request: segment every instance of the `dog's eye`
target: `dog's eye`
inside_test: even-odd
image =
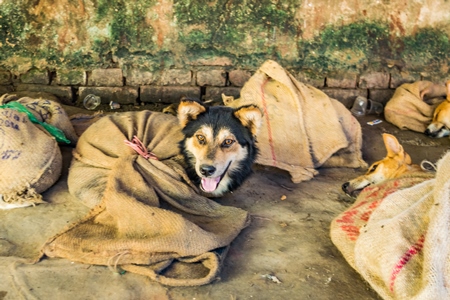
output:
[[[227,148],[234,144],[235,141],[231,139],[225,139],[222,144],[222,148],[223,147]]]
[[[206,140],[204,136],[199,134],[197,135],[196,136],[196,137],[199,143],[200,144],[202,145],[206,143]]]
[[[375,171],[378,166],[378,164],[376,164],[372,166],[368,172],[369,173],[371,173]]]

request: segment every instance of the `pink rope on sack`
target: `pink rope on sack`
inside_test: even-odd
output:
[[[133,136],[133,138],[131,141],[125,140],[124,141],[125,144],[133,149],[137,153],[144,158],[148,160],[149,159],[151,159],[158,160],[158,159],[154,153],[148,151],[144,144],[141,142],[137,136]]]

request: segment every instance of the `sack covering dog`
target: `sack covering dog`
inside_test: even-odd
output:
[[[88,128],[80,138],[74,151],[68,179],[69,192],[92,209],[89,214],[50,240],[43,249],[43,253],[50,257],[62,257],[78,262],[108,266],[147,276],[165,285],[199,285],[209,283],[217,276],[228,245],[248,223],[248,213],[238,208],[223,206],[199,194],[199,190],[187,177],[178,145],[183,138],[178,119],[171,115],[146,111],[115,114],[103,117]],[[141,147],[137,153],[129,144],[138,140]],[[140,151],[151,152],[150,158]]]
[[[429,81],[419,81],[412,83],[406,83],[398,87],[390,100],[386,104],[384,110],[384,115],[387,121],[395,125],[403,130],[410,130],[423,133],[431,122],[432,121],[433,113],[439,103],[443,101],[446,94],[446,89],[444,85],[435,84]]]
[[[406,174],[398,178],[376,185],[369,186],[363,190],[353,205],[333,220],[331,226],[331,239],[351,266],[385,299],[450,299],[450,271],[450,229],[449,225],[450,215],[450,151],[437,163],[437,171],[434,179],[432,174],[424,172]]]

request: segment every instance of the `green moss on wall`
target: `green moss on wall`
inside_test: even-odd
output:
[[[265,48],[274,32],[281,32],[295,36],[296,28],[295,8],[299,5],[298,1],[291,0],[280,3],[275,3],[270,0],[256,0],[243,2],[234,2],[222,0],[215,1],[199,0],[201,1],[181,0],[174,3],[175,16],[181,30],[179,38],[187,47],[187,51],[195,51],[208,48],[231,53],[235,55],[246,55],[250,43],[254,52],[271,53],[271,49]],[[188,30],[191,26],[194,30]]]
[[[74,68],[87,70],[100,67],[121,67],[125,69],[138,66],[154,71],[175,66],[184,67],[200,59],[212,59],[219,56],[229,58],[235,68],[257,69],[266,59],[275,59],[290,69],[307,70],[318,73],[326,73],[341,70],[363,70],[369,68],[385,68],[388,61],[396,61],[400,67],[428,72],[448,72],[450,39],[447,34],[437,28],[422,28],[411,36],[394,36],[388,24],[373,20],[364,20],[345,25],[329,25],[321,29],[315,38],[307,40],[301,38],[300,16],[296,15],[301,2],[297,0],[276,1],[272,0],[249,0],[244,2],[221,0],[177,0],[172,4],[156,0],[114,1],[105,0],[85,1],[85,8],[79,9],[78,2],[69,1],[65,12],[61,14],[51,14],[48,6],[41,5],[39,14],[34,11],[41,4],[33,0],[4,0],[0,8],[0,69],[22,72],[32,68],[43,69]]]
[[[118,0],[116,1],[102,0],[97,1],[96,22],[102,22],[106,20],[109,24],[110,32],[110,38],[109,43],[104,43],[105,47],[101,47],[102,43],[96,43],[97,50],[106,51],[101,48],[117,49],[122,48],[126,48],[132,51],[140,51],[144,50],[151,51],[155,50],[154,43],[152,39],[154,35],[154,31],[150,26],[146,24],[146,16],[148,8],[154,5],[156,1],[140,0],[130,1]]]
[[[415,35],[406,37],[402,40],[403,48],[399,50],[399,55],[405,62],[407,64],[414,68],[422,68],[425,64],[429,69],[438,68],[443,65],[448,65],[450,57],[450,41],[448,35],[436,28],[421,28]]]
[[[378,55],[381,51],[390,53],[389,28],[384,24],[373,22],[358,22],[342,26],[327,26],[313,41],[303,40],[299,40],[299,47],[301,54],[299,61],[300,64],[319,71],[332,71],[340,69],[361,69],[367,67]]]
[[[0,45],[1,43],[0,59],[2,60],[11,55],[20,48],[23,41],[27,23],[29,18],[24,8],[20,6],[10,3],[5,3],[0,6]]]

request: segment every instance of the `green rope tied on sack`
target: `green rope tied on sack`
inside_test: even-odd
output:
[[[39,124],[53,136],[54,136],[57,142],[63,142],[69,144],[71,143],[66,137],[62,130],[48,123],[39,121],[25,106],[18,102],[14,101],[12,101],[0,106],[0,108],[7,108],[11,109],[27,114],[28,117],[32,123]]]

